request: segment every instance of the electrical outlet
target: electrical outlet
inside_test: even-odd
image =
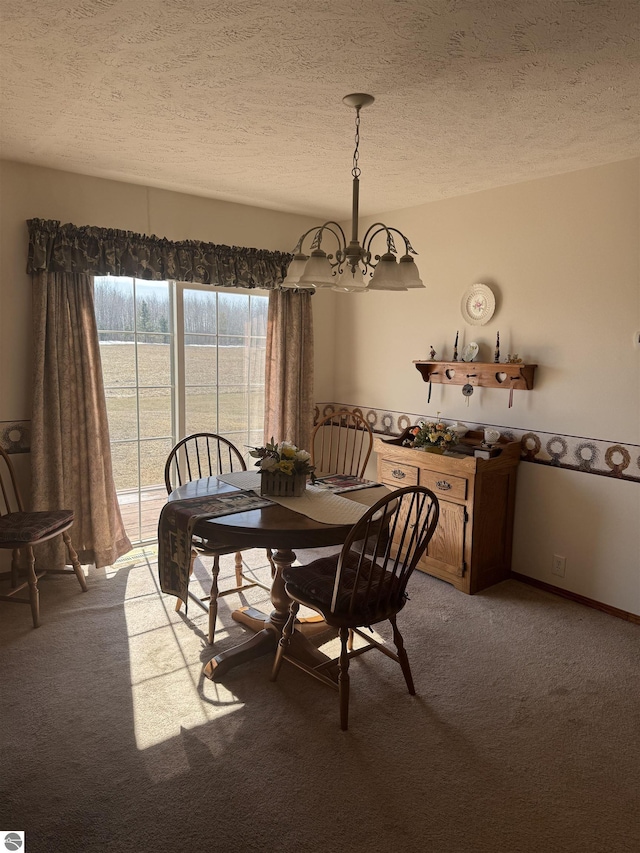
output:
[[[551,573],[560,577],[565,577],[566,561],[566,557],[558,555],[553,555]]]

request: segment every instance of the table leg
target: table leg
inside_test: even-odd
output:
[[[271,599],[274,609],[268,617],[251,608],[244,608],[246,615],[241,610],[233,613],[234,619],[257,631],[256,635],[232,648],[215,656],[204,668],[204,676],[216,682],[237,665],[275,650],[288,616],[290,600],[285,592],[282,570],[291,566],[295,559],[295,553],[290,550],[281,549],[273,552],[273,560],[276,570],[271,589]]]
[[[275,574],[272,582],[271,599],[275,609],[270,616],[251,606],[242,607],[232,612],[232,618],[255,632],[259,632],[269,625],[275,617],[278,628],[278,638],[281,633],[289,613],[290,600],[286,593],[282,576],[282,571],[292,565],[296,558],[294,552],[289,550],[277,550],[272,553],[272,558],[275,568]],[[298,618],[296,627],[307,637],[311,637],[327,632],[327,626],[322,616],[318,614],[313,616]],[[282,620],[281,613],[285,614],[283,622]]]

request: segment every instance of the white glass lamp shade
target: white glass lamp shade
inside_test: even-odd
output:
[[[401,280],[407,289],[420,288],[424,288],[425,286],[422,281],[416,264],[412,256],[406,254],[400,258],[398,269]]]
[[[399,270],[399,266],[393,253],[388,252],[382,255],[375,268],[374,273],[368,287],[369,290],[373,290],[402,291],[407,290],[407,286],[402,280]]]
[[[298,282],[299,287],[309,286],[322,287],[333,287],[336,283],[336,277],[334,274],[330,263],[325,252],[319,249],[317,249],[312,252],[310,257],[306,264],[305,269]]]
[[[307,255],[298,252],[294,257],[288,268],[286,276],[282,284],[282,288],[293,288],[297,287],[301,276],[304,272],[308,259]]]
[[[368,288],[361,268],[358,265],[353,273],[351,269],[345,262],[345,266],[336,283],[332,289],[341,292],[367,292]]]

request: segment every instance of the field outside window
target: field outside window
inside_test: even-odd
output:
[[[218,432],[237,444],[246,456],[248,446],[263,442],[265,346],[268,297],[257,291],[233,291],[173,283],[107,276],[95,278],[95,301],[116,488],[128,535],[136,543],[156,539],[158,514],[166,499],[163,468],[169,451],[179,438],[197,431]]]

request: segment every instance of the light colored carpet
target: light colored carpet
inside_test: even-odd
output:
[[[277,684],[269,682],[270,656],[236,668],[220,685],[201,678],[201,666],[213,654],[205,639],[207,614],[192,606],[188,618],[174,612],[174,599],[158,594],[154,553],[103,571],[91,570],[85,595],[72,577],[48,576],[41,581],[42,627],[33,631],[28,607],[0,604],[2,744],[0,827],[27,830],[27,853],[78,851],[262,853],[430,851],[437,853],[617,853],[640,850],[638,627],[509,580],[471,598],[428,576],[417,573],[410,582],[411,599],[400,618],[419,696],[409,697],[398,665],[374,651],[352,662],[350,731],[339,730],[337,694],[285,663]],[[229,616],[239,597],[221,599],[216,651],[229,647],[248,635]],[[249,561],[266,578],[264,552],[248,552]],[[266,605],[264,592],[252,593],[245,600]],[[206,567],[199,565],[196,573],[206,581]]]

